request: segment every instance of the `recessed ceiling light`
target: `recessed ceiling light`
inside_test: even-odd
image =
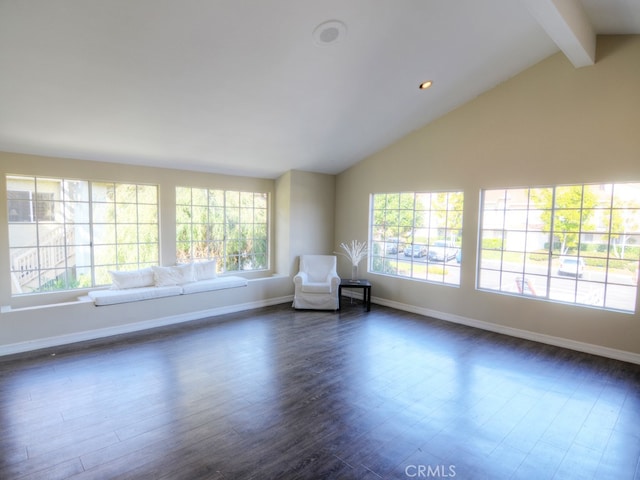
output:
[[[336,44],[343,40],[346,35],[347,29],[346,25],[342,22],[338,20],[330,20],[320,24],[314,29],[313,34],[314,42],[320,46],[326,46]]]
[[[433,82],[430,80],[424,82],[419,85],[419,89],[424,90],[428,89],[429,88],[433,85]]]

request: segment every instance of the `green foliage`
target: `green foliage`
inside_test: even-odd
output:
[[[624,259],[632,259],[636,260],[640,259],[640,246],[635,245],[633,246],[626,246]]]
[[[634,272],[637,268],[638,264],[638,258],[632,259],[618,259],[611,257],[608,258],[606,252],[601,252],[593,245],[589,252],[579,253],[584,260],[586,267],[607,269],[612,270],[618,270],[630,272]],[[548,257],[549,255],[547,250],[542,250],[529,253],[528,259],[535,262],[539,262],[544,264],[548,263]],[[559,250],[555,250],[552,255],[554,259],[558,259],[563,253]],[[569,255],[577,255],[577,252],[570,252]]]
[[[483,238],[482,241],[482,249],[487,250],[502,250],[503,246],[503,242],[502,238]]]
[[[529,253],[528,258],[532,261],[541,262],[545,262],[545,264],[548,260],[548,251],[546,250],[541,250],[543,251],[533,252]]]
[[[624,199],[614,196],[616,207],[611,212],[611,229],[612,233],[611,237],[615,242],[615,251],[621,258],[625,258],[629,248],[627,244],[630,234],[640,231],[640,204],[637,199]]]
[[[414,215],[415,198],[413,193],[395,193],[393,194],[373,194],[373,201],[374,207],[373,214],[373,222],[375,230],[374,234],[378,234],[379,238],[404,237],[416,227],[421,226],[423,220]]]
[[[75,289],[79,288],[82,286],[89,287],[86,275],[81,286],[81,282],[81,281],[74,276],[72,270],[67,273],[63,273],[51,280],[41,285],[39,289],[35,289],[34,293],[48,292]]]
[[[552,250],[555,252],[561,252],[562,248],[562,243],[558,241],[554,241],[553,244]],[[548,251],[549,249],[549,242],[545,242],[544,245],[545,250]]]
[[[430,274],[442,276],[448,274],[448,270],[445,265],[441,264],[436,264],[432,263],[428,265],[428,271]]]
[[[463,192],[441,192],[436,194],[432,194],[431,210],[434,211],[438,220],[438,225],[443,225],[448,230],[462,230],[462,223],[464,196]]]
[[[180,262],[201,259],[218,259],[219,270],[230,271],[264,269],[268,268],[268,195],[261,193],[200,189],[184,187],[177,187],[176,192],[177,203],[176,210],[176,254]]]
[[[446,236],[448,240],[453,236],[459,237],[462,227],[463,201],[463,192],[416,193],[410,192],[406,193],[385,193],[373,195],[372,232],[374,239],[382,241],[391,238],[397,238],[404,243],[418,243],[425,244],[429,243],[429,233],[416,233],[428,227],[432,230],[437,230],[442,237]]]
[[[158,188],[154,185],[141,185],[121,183],[110,183],[92,182],[93,198],[93,219],[97,224],[94,228],[94,257],[96,265],[114,265],[118,267],[133,265],[137,267],[143,264],[157,264],[159,259],[158,200]]]
[[[389,274],[394,276],[397,272],[397,261],[393,260],[387,259],[383,257],[374,256],[372,260],[372,272]]]
[[[588,231],[593,228],[594,212],[593,208],[597,203],[597,196],[593,189],[584,187],[580,185],[557,186],[556,188],[531,189],[530,194],[531,199],[535,206],[541,209],[540,217],[543,223],[542,231],[551,231],[553,235],[561,244],[561,251],[565,253],[572,249],[577,249],[579,245],[579,234],[581,230]],[[553,204],[553,209],[549,208]]]
[[[88,275],[80,275],[77,279],[77,284],[78,288],[88,288],[92,286],[91,281],[91,277]]]

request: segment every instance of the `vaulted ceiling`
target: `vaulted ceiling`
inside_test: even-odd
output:
[[[293,169],[335,174],[416,129],[432,121],[554,53],[562,51],[573,68],[587,68],[594,63],[596,34],[640,34],[640,0],[134,0],[0,0],[0,150],[15,152],[273,178]],[[419,90],[420,82],[433,81],[430,89]]]

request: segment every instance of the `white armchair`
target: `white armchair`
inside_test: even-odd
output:
[[[339,285],[341,280],[336,271],[337,263],[337,257],[333,255],[300,255],[300,261],[299,272],[295,275],[293,279],[295,286],[293,307],[297,309],[337,310],[339,306],[338,297],[338,293]]]

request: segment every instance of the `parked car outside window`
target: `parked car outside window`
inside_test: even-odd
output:
[[[428,261],[447,261],[455,258],[458,252],[458,249],[452,241],[437,240],[433,245],[429,247],[428,254]]]
[[[389,254],[396,254],[403,251],[403,248],[398,238],[391,238],[387,240],[386,241],[386,253]]]
[[[561,256],[558,271],[558,275],[577,276],[578,278],[582,278],[584,274],[585,267],[585,263],[583,258],[572,256]]]
[[[408,246],[404,249],[404,255],[408,257],[418,257],[418,258],[422,257],[426,255],[427,251],[426,247],[422,245],[417,245],[413,244]]]

